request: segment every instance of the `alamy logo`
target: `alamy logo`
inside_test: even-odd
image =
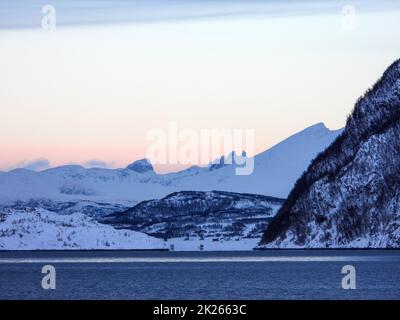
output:
[[[356,270],[354,266],[350,265],[347,265],[343,267],[341,273],[346,275],[342,278],[342,282],[341,284],[343,289],[348,290],[352,290],[356,289]]]
[[[42,278],[41,286],[42,285],[43,290],[49,290],[49,289],[53,290],[56,289],[56,270],[54,266],[50,265],[45,265],[44,267],[43,265],[41,272],[46,275]]]
[[[239,129],[203,129],[199,130],[189,129],[180,129],[176,121],[170,121],[167,131],[158,128],[150,130],[147,134],[147,141],[150,142],[147,148],[146,157],[151,160],[153,164],[168,165],[174,165],[178,164],[183,165],[206,165],[214,161],[222,155],[228,155],[222,157],[220,165],[226,165],[235,164],[235,175],[249,175],[253,173],[254,169],[254,156],[247,157],[247,154],[254,154],[255,142],[255,131],[252,129],[245,130]],[[238,151],[239,155],[235,153],[231,151]]]
[[[56,10],[54,6],[50,5],[45,5],[44,7],[43,5],[41,12],[43,16],[41,22],[42,29],[47,30],[55,30],[56,28]]]

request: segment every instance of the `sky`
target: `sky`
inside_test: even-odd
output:
[[[34,170],[42,170],[48,167],[74,163],[92,167],[123,167],[135,160],[145,157],[149,144],[147,136],[154,129],[167,130],[172,121],[182,130],[222,129],[255,130],[254,154],[261,152],[294,133],[316,123],[323,122],[331,129],[342,128],[357,98],[380,77],[382,73],[400,54],[400,1],[277,1],[235,0],[198,1],[170,0],[162,1],[48,0],[56,10],[56,30],[42,29],[42,1],[17,0],[0,2],[0,170],[6,171],[16,167],[27,167]],[[161,172],[179,169],[181,164],[156,167]]]

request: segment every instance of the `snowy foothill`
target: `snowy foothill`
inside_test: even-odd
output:
[[[112,249],[117,250],[160,249],[164,248],[164,241],[149,236],[143,233],[126,230],[117,230],[110,226],[104,225],[97,222],[83,214],[77,213],[70,215],[62,215],[42,209],[34,209],[30,210],[3,210],[0,214],[0,250],[97,250]]]
[[[83,214],[77,213],[70,215],[61,215],[42,209],[34,209],[30,210],[5,210],[0,215],[0,250],[154,250],[158,249],[176,251],[235,251],[252,250],[259,242],[260,238],[245,238],[226,240],[209,238],[199,239],[171,238],[166,241],[149,236],[143,233],[129,230],[117,230],[110,226],[99,223]]]

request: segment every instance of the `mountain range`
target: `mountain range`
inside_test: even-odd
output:
[[[325,148],[340,134],[341,130],[332,131],[326,128],[324,124],[320,123],[307,128],[279,143],[266,151],[255,156],[254,161],[254,172],[247,176],[239,176],[235,174],[235,165],[199,167],[195,166],[178,172],[166,174],[157,174],[148,160],[144,159],[136,161],[125,168],[113,169],[93,168],[89,169],[76,165],[68,165],[37,172],[24,169],[17,169],[0,174],[0,203],[8,203],[18,201],[29,201],[35,199],[49,199],[60,202],[87,201],[113,203],[130,205],[140,201],[161,198],[171,193],[184,190],[201,191],[217,190],[235,192],[260,194],[282,198],[286,198],[294,183],[315,156]]]
[[[9,223],[2,226],[0,248],[34,248],[27,243],[37,243],[37,249],[55,248],[66,249],[83,248],[104,248],[106,235],[95,243],[75,239],[70,236],[77,224],[63,223],[63,219],[82,220],[91,232],[97,228],[114,236],[113,230],[124,229],[128,232],[147,233],[154,243],[158,243],[155,238],[167,240],[163,245],[174,246],[180,250],[197,250],[201,244],[206,250],[229,249],[251,249],[256,246],[270,219],[274,216],[296,180],[315,156],[326,147],[340,134],[341,130],[331,131],[320,123],[303,130],[262,153],[254,157],[255,170],[250,176],[236,176],[235,164],[223,164],[222,158],[205,167],[195,166],[175,173],[157,174],[149,160],[141,159],[121,169],[89,169],[79,166],[64,166],[39,172],[21,169],[0,173],[0,211]],[[60,241],[55,243],[50,241],[48,246],[36,239],[31,241],[33,229],[40,228],[43,239],[50,239],[47,233],[54,233],[55,224]],[[118,244],[109,240],[110,248],[118,248]],[[51,219],[41,219],[41,213],[51,216]],[[61,235],[69,235],[69,241]],[[29,223],[38,224],[29,228]],[[20,238],[20,244],[13,243]],[[82,214],[86,217],[83,221]]]

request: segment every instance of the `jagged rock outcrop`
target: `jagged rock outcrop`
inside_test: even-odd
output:
[[[238,154],[234,151],[231,152],[227,157],[223,156],[215,161],[209,165],[209,169],[210,171],[217,170],[224,167],[231,165],[240,165],[237,160],[239,159],[241,160],[246,158],[247,156],[246,152],[243,150],[240,156],[239,154]]]
[[[352,113],[349,117],[344,131],[324,152],[320,153],[297,182],[277,215],[269,224],[260,243],[261,247],[388,247],[400,247],[400,59],[387,69],[380,80],[358,100]]]

